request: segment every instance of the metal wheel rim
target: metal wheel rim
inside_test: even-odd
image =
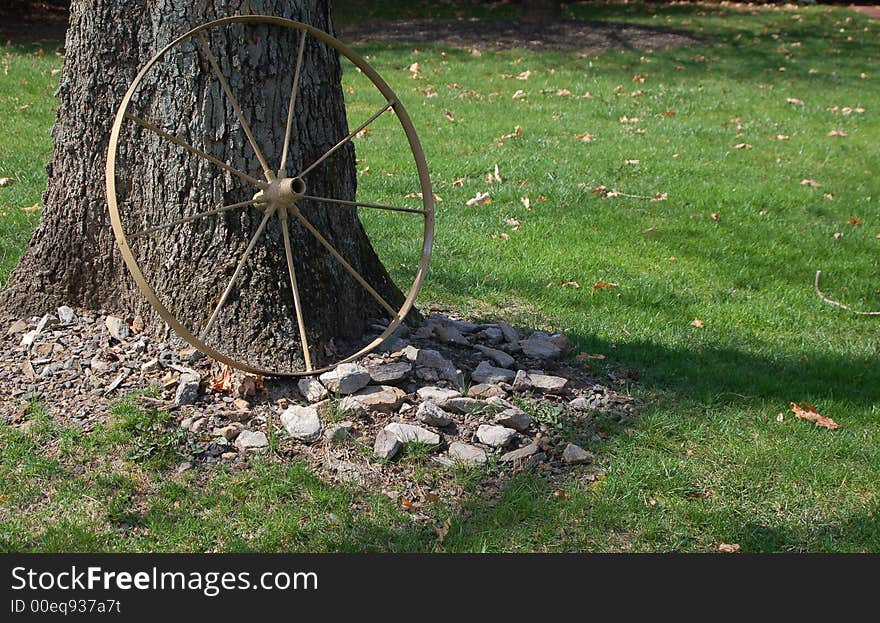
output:
[[[327,33],[306,24],[285,18],[261,15],[245,15],[217,19],[194,28],[175,39],[154,55],[136,75],[120,104],[112,127],[106,164],[106,192],[112,228],[121,254],[139,289],[159,315],[180,337],[203,353],[220,362],[248,373],[266,376],[295,377],[316,375],[335,368],[339,364],[352,361],[373,350],[381,344],[395,331],[412,308],[424,281],[433,246],[434,232],[434,203],[432,189],[424,153],[412,122],[399,98],[376,71],[360,56],[350,48]],[[205,30],[237,23],[272,24],[300,31],[326,44],[353,63],[384,96],[388,105],[387,110],[393,110],[406,136],[415,161],[422,198],[424,222],[424,232],[421,256],[413,282],[401,306],[385,330],[381,334],[359,350],[333,364],[319,368],[288,372],[268,370],[238,361],[210,346],[181,323],[163,304],[138,265],[123,227],[116,196],[116,161],[120,132],[132,99],[143,78],[164,55],[185,40],[195,37]],[[302,351],[307,351],[307,345],[303,345]]]

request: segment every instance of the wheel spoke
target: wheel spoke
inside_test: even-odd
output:
[[[212,314],[207,324],[201,333],[200,339],[204,341],[210,331],[238,278],[245,263],[265,228],[270,218],[276,210],[275,206],[271,206],[266,211],[255,233],[251,239],[228,284]]]
[[[209,62],[241,125],[264,171],[264,174],[269,182],[273,180],[274,173],[270,168],[255,139],[250,128],[245,119],[240,107],[219,67],[216,58],[210,50],[207,41],[202,33],[198,31],[197,36],[203,51]]]
[[[166,132],[157,126],[132,114],[126,113],[125,118],[130,120],[194,154],[210,162],[236,176],[262,189],[268,188],[268,184],[236,169],[201,150],[190,145],[184,141]]]
[[[208,216],[222,213],[230,210],[255,204],[255,200],[250,200],[224,206],[179,219],[169,222],[154,226],[148,228],[127,236],[129,240],[167,228],[193,221]]]
[[[356,201],[345,200],[305,195],[301,198],[309,200],[353,206],[357,206],[383,210],[422,214],[426,214],[425,210],[409,208],[383,205],[379,204]]]
[[[385,112],[393,107],[397,102],[397,100],[392,100],[374,114],[366,121],[342,139],[319,158],[311,165],[296,176],[303,177],[306,175],[326,159],[374,121]]]
[[[294,301],[297,320],[303,354],[306,367],[306,371],[312,371],[312,366],[309,348],[302,311],[301,301],[296,279],[287,220],[288,221],[286,209],[279,212],[286,259]]]
[[[342,266],[351,274],[353,278],[383,306],[393,317],[397,317],[397,311],[386,302],[366,281],[339,253],[309,221],[297,208],[293,212],[297,218]]]
[[[295,103],[300,79],[307,32],[303,30],[301,36],[300,43],[297,55],[297,59],[289,103],[284,141],[281,160],[278,171],[278,177],[284,177],[291,134]]]

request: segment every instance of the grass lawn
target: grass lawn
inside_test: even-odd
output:
[[[326,485],[304,466],[264,459],[241,471],[218,468],[176,474],[175,433],[168,415],[118,405],[116,423],[87,435],[52,422],[35,404],[29,432],[0,425],[0,550],[375,551],[715,551],[720,543],[738,543],[744,551],[880,551],[880,329],[875,318],[851,315],[819,301],[812,288],[815,270],[823,270],[825,293],[858,309],[880,309],[880,24],[842,7],[760,8],[575,4],[566,5],[570,16],[686,30],[698,37],[692,46],[653,51],[625,50],[590,54],[512,49],[475,54],[439,43],[358,45],[405,102],[423,142],[439,202],[437,244],[421,302],[568,333],[581,351],[606,355],[594,372],[636,367],[641,379],[632,389],[645,401],[638,424],[625,429],[608,423],[605,441],[592,447],[606,476],[588,486],[564,482],[565,496],[553,495],[558,486],[521,474],[489,500],[478,494],[473,474],[461,475],[467,498],[461,510],[440,499],[434,512],[452,525],[441,545],[433,528],[416,524],[381,492]],[[51,46],[13,46],[0,52],[0,176],[18,180],[0,191],[0,281],[5,281],[40,213],[21,209],[39,202],[51,149],[52,99],[62,61]],[[366,161],[372,175],[394,170],[406,155],[380,127],[363,141],[379,147]],[[337,22],[392,15],[393,5],[358,0],[337,6]],[[407,2],[411,16],[453,17],[462,10],[489,17],[512,11]],[[805,400],[841,425],[830,432],[794,418],[787,406]],[[376,102],[358,88],[359,76],[349,74],[351,122],[359,123]],[[389,237],[381,246],[393,271],[403,274],[411,262]],[[490,192],[491,204],[465,206],[477,192]],[[485,177],[497,165],[504,181],[489,185]],[[522,126],[519,137],[496,140]],[[600,279],[618,287],[592,288]]]

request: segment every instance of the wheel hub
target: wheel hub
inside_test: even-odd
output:
[[[306,194],[306,185],[304,180],[300,177],[286,178],[277,178],[272,180],[267,188],[256,193],[253,198],[260,205],[264,207],[273,206],[278,209],[285,208],[291,208],[300,199]]]

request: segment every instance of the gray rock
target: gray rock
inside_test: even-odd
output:
[[[375,439],[373,453],[376,458],[388,460],[392,459],[402,448],[402,444],[397,435],[393,432],[384,429],[379,431]]]
[[[431,401],[441,407],[446,400],[453,398],[461,397],[460,391],[432,386],[426,386],[418,389],[417,394],[420,399],[424,401]]]
[[[440,427],[445,427],[452,423],[452,417],[440,407],[429,401],[420,404],[416,412],[416,419],[425,424]]]
[[[529,338],[518,342],[524,354],[530,357],[541,359],[554,359],[559,358],[562,354],[562,349],[547,336],[540,335],[536,333]]]
[[[158,370],[160,366],[158,358],[152,358],[142,364],[140,368],[142,373],[147,373],[156,370]]]
[[[465,415],[473,413],[483,408],[487,404],[483,401],[467,397],[458,397],[456,398],[450,398],[443,403],[443,408],[452,412]]]
[[[438,351],[430,349],[419,349],[408,345],[403,351],[408,360],[414,362],[417,366],[436,370],[440,378],[443,378],[460,386],[462,381],[460,373],[455,367],[453,363],[447,359]]]
[[[456,319],[451,319],[450,321],[452,325],[462,333],[473,333],[478,330],[479,330],[482,325],[472,322],[464,320]]]
[[[488,361],[482,361],[472,373],[471,378],[478,383],[486,383],[490,384],[502,382],[509,382],[514,380],[515,374],[513,371],[493,366]]]
[[[505,341],[510,344],[518,344],[520,339],[518,332],[508,323],[503,321],[496,324],[502,333]]]
[[[484,450],[475,446],[456,441],[449,445],[448,455],[455,460],[468,466],[473,466],[485,464],[487,460],[487,456]]]
[[[570,401],[569,405],[572,409],[582,411],[586,411],[594,409],[594,407],[588,399],[584,397],[577,397]]]
[[[300,393],[308,402],[313,403],[320,402],[329,396],[329,393],[322,383],[313,377],[306,377],[299,380],[297,384]]]
[[[558,333],[552,335],[547,339],[561,349],[562,352],[565,353],[569,352],[572,348],[572,344],[569,338],[563,334]]]
[[[174,403],[178,406],[189,405],[193,404],[197,401],[200,383],[198,379],[194,379],[190,376],[182,375],[177,387],[174,399]]]
[[[337,366],[334,370],[326,372],[319,376],[319,380],[329,391],[345,395],[351,394],[359,390],[368,385],[371,379],[369,371],[365,368],[355,363],[344,363]]]
[[[477,434],[477,439],[482,443],[495,448],[500,448],[509,444],[514,438],[516,434],[516,430],[502,426],[491,425],[483,424],[478,427]]]
[[[500,458],[500,462],[512,462],[521,461],[538,453],[539,449],[538,445],[534,443],[532,443],[503,454]]]
[[[399,388],[386,385],[380,386],[369,386],[347,397],[345,401],[353,401],[357,403],[364,409],[371,412],[390,413],[394,412],[402,402],[406,394]]]
[[[503,398],[493,396],[486,399],[486,404],[493,409],[497,411],[502,411],[506,409],[514,408],[514,405]]]
[[[436,336],[441,342],[448,343],[452,343],[462,345],[469,345],[469,342],[454,325],[446,323],[439,323],[434,328],[434,332]]]
[[[587,464],[593,462],[594,458],[593,454],[572,443],[568,443],[565,447],[562,454],[563,462],[570,465]]]
[[[329,425],[324,432],[324,439],[331,443],[340,443],[349,439],[353,435],[354,423],[351,421],[344,421]]]
[[[70,307],[65,305],[57,308],[56,312],[57,312],[59,319],[61,323],[66,325],[74,322],[76,318],[75,310]]]
[[[537,374],[530,373],[528,376],[533,387],[545,393],[560,393],[564,392],[568,385],[569,381],[565,378],[551,375]]]
[[[265,434],[261,431],[257,431],[243,430],[237,437],[235,441],[235,445],[238,450],[242,452],[251,451],[259,451],[269,447],[268,440]]]
[[[436,433],[415,425],[394,422],[385,426],[384,430],[396,435],[399,440],[403,443],[416,442],[431,445],[438,445],[440,442],[440,436]]]
[[[513,407],[506,410],[495,416],[494,423],[503,426],[514,429],[520,432],[528,430],[532,423],[532,418],[526,413],[520,409]]]
[[[487,327],[479,334],[483,339],[490,343],[494,344],[498,344],[504,341],[504,334],[500,328],[496,327]]]
[[[501,367],[504,368],[509,368],[515,364],[515,359],[509,354],[497,349],[480,345],[476,345],[475,349],[487,356]]]
[[[113,316],[106,316],[105,321],[105,325],[110,336],[120,342],[124,341],[130,336],[130,329],[123,319]]]
[[[412,369],[412,364],[407,361],[398,361],[400,362],[380,363],[367,367],[373,382],[381,384],[392,383],[405,379]]]
[[[514,391],[526,391],[531,389],[532,385],[531,380],[528,374],[523,370],[518,370],[512,384]]]
[[[322,426],[318,411],[314,406],[308,406],[292,405],[282,412],[280,418],[282,424],[290,436],[300,441],[308,443],[316,441],[321,437]]]

